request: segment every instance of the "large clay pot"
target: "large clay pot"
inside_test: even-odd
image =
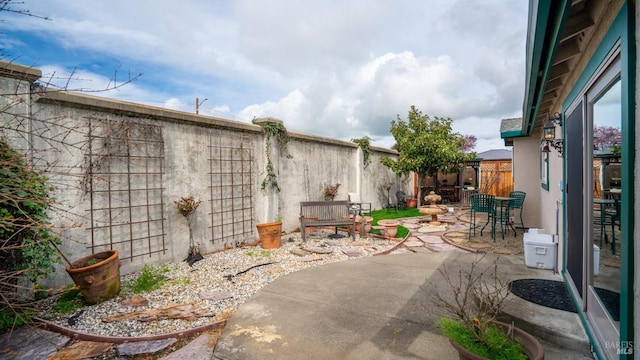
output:
[[[514,340],[522,345],[525,355],[531,360],[544,360],[544,349],[539,341],[535,337],[521,329],[513,326]],[[450,339],[450,342],[454,348],[458,351],[460,360],[487,360],[486,358],[479,356],[468,351],[455,342]],[[506,331],[508,330],[510,325],[495,320],[494,323]]]
[[[415,208],[417,205],[417,199],[413,198],[407,198],[407,206],[410,208]]]
[[[383,236],[391,238],[395,237],[397,233],[397,228],[399,224],[399,221],[390,219],[384,219],[378,221],[378,225],[380,226],[384,226],[384,231],[383,233],[381,232]]]
[[[268,249],[279,248],[281,245],[281,240],[282,222],[272,222],[268,223],[256,224],[256,226],[262,246],[263,248]]]
[[[75,261],[66,267],[66,269],[83,296],[86,302],[90,304],[95,304],[114,297],[120,293],[120,262],[117,250],[109,250],[87,256]]]
[[[374,217],[368,216],[364,216],[366,222],[365,225],[365,233],[369,233],[371,229],[371,225],[373,218]],[[360,233],[361,223],[362,219],[360,215],[356,215],[355,221],[356,233]]]

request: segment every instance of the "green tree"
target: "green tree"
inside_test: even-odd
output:
[[[466,142],[462,135],[452,132],[452,119],[439,117],[431,118],[412,105],[408,113],[408,121],[402,120],[398,114],[397,120],[392,121],[390,131],[396,141],[397,159],[386,157],[381,158],[381,163],[388,167],[399,176],[414,172],[418,174],[420,184],[426,176],[436,176],[439,170],[445,173],[456,173],[463,169],[467,161],[475,158],[475,153],[466,153],[462,151]],[[418,193],[418,201],[421,205],[422,194]]]

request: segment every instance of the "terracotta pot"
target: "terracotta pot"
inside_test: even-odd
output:
[[[307,226],[305,229],[305,230],[307,234],[312,233],[316,231],[316,227],[311,226]],[[306,217],[306,219],[317,219],[317,217]],[[299,216],[299,218],[299,223],[301,220]]]
[[[85,257],[75,261],[71,265],[67,265],[66,270],[72,278],[74,282],[78,287],[86,302],[90,304],[95,304],[114,297],[120,293],[120,264],[118,250],[108,250]]]
[[[413,198],[408,198],[406,199],[407,203],[407,206],[410,208],[415,208],[417,205],[417,199]]]
[[[282,222],[272,222],[268,223],[256,224],[256,226],[262,246],[262,248],[267,249],[279,248],[281,246],[281,242]]]
[[[384,232],[382,235],[386,237],[390,237],[392,238],[396,236],[397,232],[397,226],[399,225],[399,221],[395,220],[388,219],[378,220],[378,224],[379,226],[383,226],[385,227]]]
[[[368,216],[364,216],[365,220],[366,220],[365,229],[365,233],[369,233],[371,229],[371,225],[373,218],[373,217]],[[355,224],[356,229],[356,233],[360,233],[361,223],[361,216],[359,215],[355,217],[355,221],[356,225]]]
[[[544,360],[544,349],[539,341],[535,337],[521,329],[513,326],[514,340],[522,345],[525,355],[531,360]],[[450,339],[450,342],[454,348],[458,351],[460,360],[487,360],[486,358],[479,356],[468,351],[455,342]],[[507,331],[510,325],[495,320],[494,323],[506,331]]]

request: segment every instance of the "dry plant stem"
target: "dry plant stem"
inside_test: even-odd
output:
[[[472,262],[468,271],[460,266],[457,272],[452,273],[444,264],[439,272],[443,277],[452,294],[451,298],[436,289],[434,296],[436,305],[442,308],[461,321],[473,332],[476,339],[486,344],[485,334],[489,324],[495,320],[504,307],[510,291],[510,283],[498,274],[498,257],[491,264],[482,270],[479,263],[486,257],[485,253],[476,261]]]

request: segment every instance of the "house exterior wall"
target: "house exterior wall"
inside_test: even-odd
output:
[[[408,193],[413,182],[399,178],[378,160],[384,156],[394,157],[398,154],[390,149],[373,148],[372,163],[364,169],[361,149],[354,143],[293,132],[289,132],[288,155],[280,154],[277,143],[272,143],[270,152],[280,192],[268,187],[262,191],[261,184],[266,174],[265,138],[261,126],[74,93],[50,91],[30,87],[40,75],[39,71],[13,64],[0,63],[0,106],[5,110],[0,112],[0,136],[16,149],[30,156],[47,175],[54,188],[56,203],[51,210],[53,223],[62,240],[62,251],[72,260],[112,247],[121,253],[122,273],[134,272],[146,264],[180,261],[186,257],[190,242],[189,229],[205,254],[243,241],[252,242],[258,237],[254,224],[282,219],[285,232],[298,229],[299,202],[322,200],[325,185],[341,183],[337,199],[346,201],[348,192],[359,192],[362,201],[371,202],[375,210],[387,204],[386,192],[381,188],[384,182],[392,182],[391,194],[400,189]],[[176,201],[188,195],[203,201],[190,219],[191,225],[177,212]],[[61,265],[50,284],[55,286],[70,283]]]
[[[629,83],[629,73],[625,71],[624,59],[633,60],[636,67],[631,67],[637,75],[637,37],[633,43],[625,43],[627,24],[624,16],[626,11],[620,12],[623,5],[634,11],[635,25],[633,32],[637,35],[638,11],[631,2],[613,1],[608,3],[593,2],[604,9],[603,16],[598,18],[595,24],[593,35],[575,62],[570,64],[570,71],[562,88],[558,90],[558,98],[549,111],[550,113],[566,111],[577,96],[590,86],[588,82],[596,71],[603,56],[617,39],[622,41],[622,86],[624,90],[628,84],[630,90],[626,93],[636,98],[623,99],[622,103],[623,121],[623,147],[627,150],[625,160],[634,161],[633,174],[637,173],[638,166],[637,113],[634,106],[626,106],[630,103],[638,103],[637,84],[637,76],[634,83]],[[619,241],[621,254],[620,273],[621,315],[624,319],[619,322],[620,339],[623,343],[613,341],[614,331],[606,330],[610,328],[608,324],[596,322],[594,312],[580,313],[584,325],[598,355],[610,358],[635,358],[638,348],[636,344],[640,341],[637,330],[640,324],[638,307],[639,303],[638,282],[637,276],[639,268],[634,261],[639,254],[637,236],[638,215],[634,213],[639,204],[635,194],[639,187],[637,176],[633,175],[633,186],[626,188],[624,198],[633,200],[628,207],[623,203],[621,215],[623,219],[628,218],[627,225],[634,233],[625,234],[624,224],[622,228],[622,237]],[[563,180],[563,165],[553,148],[549,158],[549,189],[540,191],[540,208],[541,220],[545,229],[554,226],[555,218],[550,210],[554,208],[553,201],[562,199],[563,195],[558,186],[559,182]],[[565,240],[561,234],[559,259],[561,269],[567,279],[571,277],[564,261],[566,252],[562,249]],[[633,354],[616,355],[617,346],[627,350],[629,345],[633,346]],[[566,217],[568,212],[582,210],[563,203],[563,214],[560,218]],[[633,318],[624,315],[626,309],[633,311]],[[633,251],[634,256],[624,252],[626,246]],[[533,133],[531,139],[540,139],[539,134]],[[635,137],[627,135],[630,128],[635,133]],[[564,227],[560,222],[559,227],[562,235]],[[631,339],[635,340],[631,345],[625,341]],[[596,306],[591,306],[592,310],[598,311]],[[627,113],[633,116],[624,118]],[[583,191],[590,191],[590,186]],[[590,265],[587,260],[583,264]],[[580,297],[573,292],[574,297]],[[624,165],[628,169],[630,164]]]
[[[513,163],[514,185],[516,190],[523,191],[527,193],[524,204],[523,213],[523,221],[527,228],[544,228],[542,220],[541,204],[541,200],[543,193],[540,182],[534,180],[540,178],[539,161],[539,147],[540,143],[534,135],[530,138],[517,138],[513,139],[514,143],[513,150]]]

